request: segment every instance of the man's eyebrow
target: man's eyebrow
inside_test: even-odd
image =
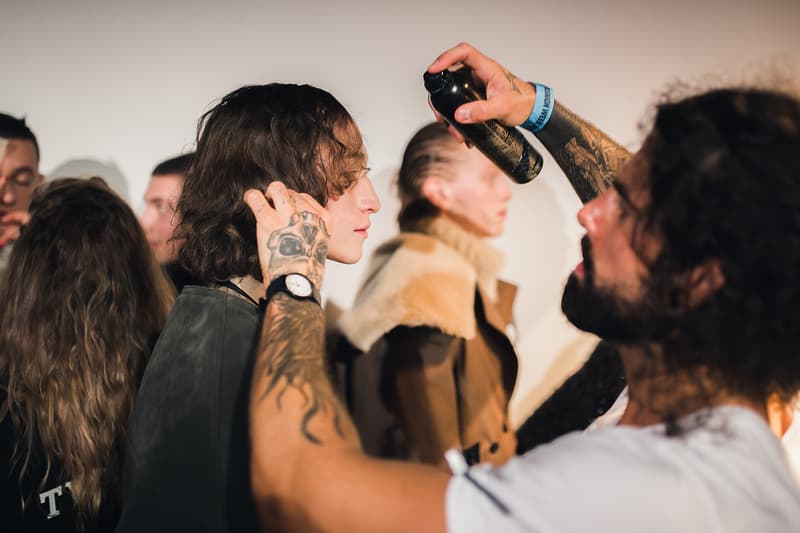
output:
[[[35,173],[35,171],[33,167],[29,166],[25,166],[21,167],[18,167],[9,175],[13,177],[26,172],[31,173]]]

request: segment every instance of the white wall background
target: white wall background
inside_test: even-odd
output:
[[[709,73],[739,80],[769,64],[790,78],[797,73],[800,56],[800,0],[676,0],[656,3],[643,0],[461,0],[377,2],[345,0],[194,2],[190,1],[0,0],[0,111],[26,115],[42,146],[42,170],[50,175],[72,173],[92,161],[138,209],[153,164],[166,157],[192,148],[197,117],[218,98],[243,84],[277,81],[311,83],[333,92],[351,112],[365,135],[375,186],[385,205],[371,230],[367,253],[393,232],[397,206],[390,183],[406,141],[419,126],[431,119],[421,81],[422,72],[440,52],[462,40],[470,41],[523,78],[551,84],[558,98],[634,150],[641,138],[636,125],[664,85],[677,79],[702,80]],[[593,342],[565,324],[557,307],[564,280],[577,261],[580,229],[574,219],[579,203],[553,161],[546,158],[544,172],[534,183],[516,187],[507,234],[496,243],[507,253],[506,277],[522,286],[516,306],[523,371],[513,408],[517,420],[586,352]],[[352,267],[330,266],[327,280],[330,297],[341,306],[351,304],[364,264]]]

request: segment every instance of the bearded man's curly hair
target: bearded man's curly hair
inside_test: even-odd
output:
[[[720,89],[657,106],[653,128],[644,149],[648,163],[649,201],[637,230],[658,233],[664,246],[650,268],[648,293],[675,318],[677,325],[665,343],[666,362],[675,369],[706,368],[725,389],[760,402],[773,393],[788,402],[800,388],[800,102],[794,97],[779,92],[757,89]],[[694,266],[710,261],[718,262],[724,283],[701,305],[689,305],[686,276]]]

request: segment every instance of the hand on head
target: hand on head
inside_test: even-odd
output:
[[[321,285],[327,253],[327,244],[330,237],[329,229],[332,223],[330,215],[319,203],[306,193],[298,193],[285,187],[282,182],[271,182],[265,193],[252,188],[245,192],[244,199],[256,218],[257,229],[258,251],[265,285],[282,275],[293,273],[304,274],[318,289]]]
[[[0,216],[0,248],[1,248],[13,242],[19,238],[19,232],[20,226],[27,224],[30,219],[30,214],[26,211],[17,210],[8,212]]]
[[[464,104],[456,110],[455,117],[460,123],[470,124],[495,119],[508,126],[516,126],[522,124],[529,116],[533,107],[536,92],[533,86],[519,79],[501,65],[466,43],[462,43],[440,55],[428,68],[430,73],[440,72],[458,63],[463,63],[472,69],[475,81],[486,88],[486,100]],[[463,137],[451,127],[450,130],[458,139],[463,141]],[[434,110],[437,120],[441,121],[442,117]]]

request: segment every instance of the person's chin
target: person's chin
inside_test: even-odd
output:
[[[656,313],[641,303],[625,301],[609,290],[595,288],[590,279],[581,280],[573,272],[569,277],[563,293],[561,305],[564,315],[574,326],[583,331],[594,334],[608,341],[624,343],[634,343],[664,339],[665,332],[671,331],[672,324],[667,317]]]
[[[495,226],[487,228],[481,228],[481,230],[475,232],[478,236],[482,238],[486,238],[490,239],[499,237],[503,235],[505,228],[504,222],[495,225]]]
[[[363,250],[359,247],[357,250],[337,251],[330,251],[327,258],[328,260],[343,264],[355,264],[360,260],[363,254]]]

